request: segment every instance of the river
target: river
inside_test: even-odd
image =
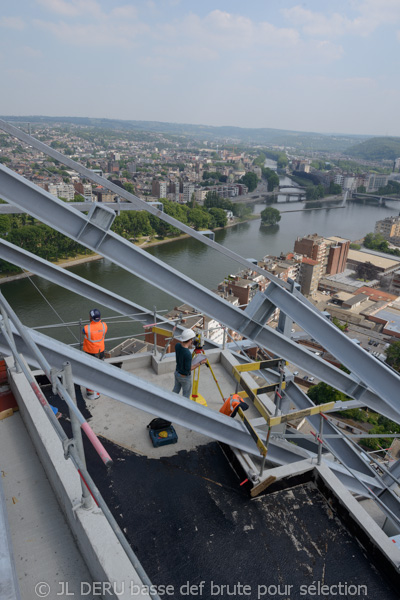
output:
[[[282,252],[291,252],[297,236],[315,233],[325,236],[337,235],[354,241],[373,231],[376,221],[390,215],[398,215],[400,204],[394,203],[389,207],[348,203],[342,208],[332,208],[339,203],[330,204],[322,210],[315,209],[302,211],[305,202],[292,202],[279,205],[282,215],[279,224],[273,227],[261,227],[259,219],[240,224],[216,233],[216,242],[247,258],[261,259],[267,254],[278,255]],[[25,279],[3,284],[1,290],[25,325],[32,327],[87,319],[89,309],[93,307],[92,302],[35,276],[31,279]],[[210,289],[214,289],[227,274],[237,272],[241,266],[194,239],[184,239],[149,248],[148,252]],[[127,272],[105,259],[71,267],[72,272],[131,300],[139,305],[152,309],[155,305],[158,311],[171,309],[181,302]],[[68,343],[76,343],[80,329],[75,325],[69,332],[66,328],[46,329],[45,333]],[[139,324],[114,323],[109,325],[109,338],[137,333],[142,330]],[[255,204],[253,213],[258,214],[265,208],[266,204]],[[104,317],[115,316],[111,311],[100,306]],[[109,342],[110,348],[118,342]],[[34,284],[41,290],[40,295]]]

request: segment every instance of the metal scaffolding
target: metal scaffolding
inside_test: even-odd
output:
[[[300,367],[361,403],[400,424],[400,406],[397,399],[400,380],[399,375],[357,346],[323,316],[299,291],[291,282],[283,282],[266,271],[110,182],[0,119],[0,129],[31,145],[132,203],[134,209],[147,211],[242,265],[266,277],[270,281],[264,293],[259,292],[243,312],[196,282],[110,231],[115,215],[114,209],[94,203],[87,216],[0,164],[0,194],[3,199],[92,250],[108,258],[121,267],[197,309],[266,349]],[[60,368],[67,356],[72,365],[75,381],[85,386],[96,385],[111,397],[163,417],[239,448],[247,453],[259,455],[254,442],[241,424],[180,398],[178,403],[175,395],[104,363],[100,365],[96,360],[32,330],[30,335],[53,367]],[[99,286],[92,284],[2,240],[0,246],[1,257],[69,289],[97,301],[121,314],[130,315],[138,311],[142,313],[141,320],[147,325],[166,321],[158,315]],[[378,493],[389,514],[400,515],[399,499],[390,488],[394,480],[383,481],[344,438],[329,438],[326,443],[333,455],[341,460],[346,467],[330,462],[330,466],[353,492],[368,495],[368,485],[374,494]],[[276,308],[293,320],[352,371],[348,375],[264,324]],[[286,464],[313,455],[292,447],[286,440],[272,440],[268,460],[273,464]],[[309,408],[312,402],[289,380],[284,394],[299,410]],[[18,334],[14,334],[18,350],[35,364],[35,358]],[[7,349],[7,340],[1,335],[0,348]],[[317,430],[318,416],[309,418]],[[325,434],[335,430],[325,423]],[[398,473],[398,463],[390,470]],[[289,328],[281,322],[284,333]]]

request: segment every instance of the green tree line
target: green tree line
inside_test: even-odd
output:
[[[73,240],[56,231],[44,224],[25,214],[19,215],[0,215],[0,236],[4,238],[9,242],[42,258],[49,261],[56,261],[60,259],[64,259],[81,254],[92,254],[89,250]],[[22,272],[20,268],[4,260],[0,260],[0,273],[15,273]]]
[[[362,423],[368,423],[374,425],[367,433],[374,434],[382,434],[382,438],[360,439],[359,445],[371,450],[377,450],[390,447],[392,440],[391,438],[385,438],[383,434],[394,433],[400,433],[400,425],[373,411],[361,409],[350,409],[336,413],[338,417]],[[323,382],[319,383],[308,390],[307,394],[311,399],[317,405],[329,402],[334,402],[350,400],[345,394]]]
[[[397,256],[400,256],[400,249],[396,248],[395,249],[389,248],[388,242],[381,233],[373,233],[371,232],[366,235],[363,243],[365,247],[373,250]]]
[[[54,261],[91,253],[88,249],[30,216],[25,213],[15,215],[0,215],[0,236],[15,245],[28,251],[45,260]],[[197,206],[194,200],[186,206],[161,198],[164,208],[164,212],[181,222],[197,230],[206,229],[213,229],[227,226],[227,217],[226,210],[231,210],[237,218],[246,218],[251,214],[252,208],[243,203],[233,203],[227,199],[221,198],[214,191],[207,194],[204,206]],[[112,230],[123,237],[132,241],[137,241],[140,237],[147,236],[162,238],[180,235],[180,230],[166,223],[155,216],[143,211],[124,211],[113,221]],[[0,259],[0,273],[15,273],[22,272],[20,268]]]

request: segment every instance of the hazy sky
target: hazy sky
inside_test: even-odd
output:
[[[85,116],[250,127],[267,127],[310,131],[400,136],[400,83],[399,68],[400,46],[400,0],[229,0],[224,1],[192,0],[22,0],[10,2],[2,1],[0,21],[0,115]]]

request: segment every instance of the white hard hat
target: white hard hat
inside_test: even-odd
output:
[[[191,329],[184,329],[181,335],[178,339],[183,342],[187,342],[189,340],[194,338],[195,336],[195,332]]]

